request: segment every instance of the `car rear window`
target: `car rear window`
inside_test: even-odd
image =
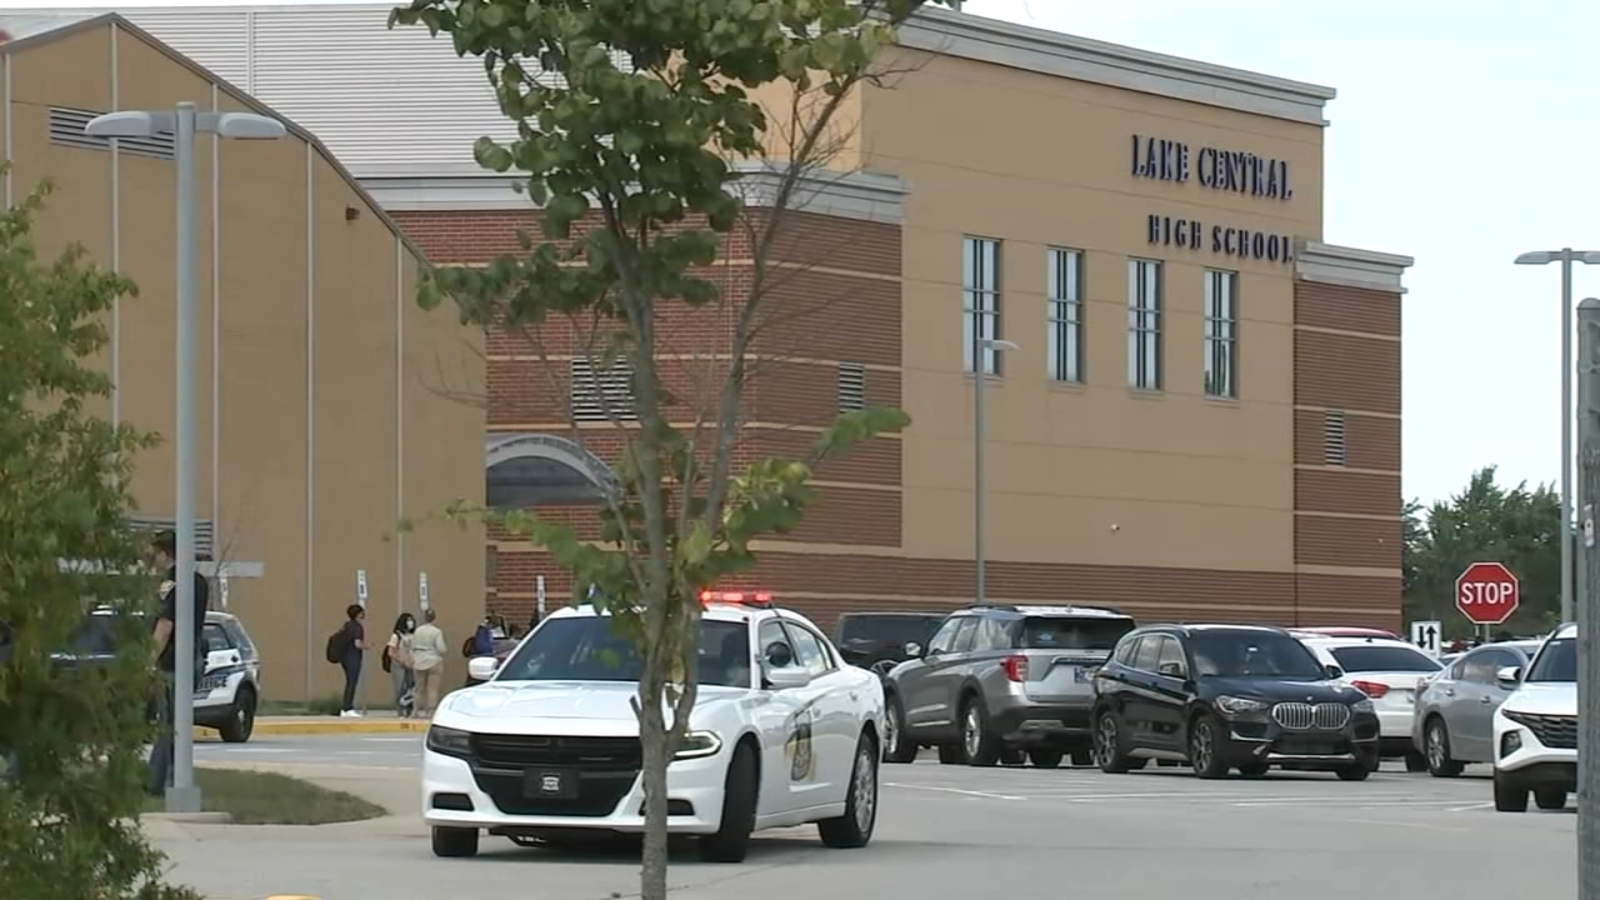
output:
[[[1441,664],[1419,651],[1403,646],[1368,645],[1331,648],[1330,653],[1345,672],[1433,672],[1442,668]]]
[[[854,615],[841,618],[838,635],[840,642],[857,640],[890,643],[913,641],[925,644],[934,631],[943,620],[943,616],[888,616]]]
[[[1089,650],[1110,652],[1120,639],[1134,628],[1133,620],[1122,618],[1093,619],[1064,616],[1042,616],[1025,618],[1019,642],[1019,649],[1058,649]]]

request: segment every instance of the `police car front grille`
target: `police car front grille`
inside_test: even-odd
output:
[[[482,766],[517,770],[539,766],[568,767],[592,771],[622,771],[639,768],[642,761],[642,749],[638,738],[571,736],[475,734],[471,738],[474,755]]]

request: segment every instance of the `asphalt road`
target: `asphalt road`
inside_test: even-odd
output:
[[[976,769],[922,762],[883,768],[883,809],[873,844],[860,851],[827,850],[808,826],[760,835],[746,863],[735,866],[701,864],[689,848],[675,857],[671,880],[682,900],[729,900],[759,895],[770,900],[805,900],[844,886],[849,896],[914,896],[937,900],[1064,890],[1105,898],[1345,899],[1372,894],[1477,900],[1575,895],[1574,811],[1512,815],[1492,811],[1487,778],[1436,779],[1387,770],[1362,783],[1341,783],[1331,776],[1274,774],[1260,780],[1201,782],[1176,767],[1111,777],[1094,770]],[[637,859],[626,848],[580,852],[517,848],[508,841],[485,838],[483,855],[473,860],[435,860],[412,802],[418,738],[355,737],[264,739],[242,747],[206,747],[197,754],[201,763],[266,766],[393,799],[394,818],[314,829],[193,826],[164,832],[158,843],[175,864],[174,877],[226,900],[302,892],[330,900],[430,900],[459,893],[463,884],[482,896],[536,895],[541,900],[602,900],[633,895],[637,888]]]

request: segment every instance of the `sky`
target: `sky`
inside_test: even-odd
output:
[[[1348,0],[1337,3],[1231,0],[1223,4],[1174,0],[967,0],[966,12],[1332,87],[1340,93],[1326,110],[1324,241],[1415,257],[1403,303],[1403,493],[1426,502],[1447,499],[1483,466],[1498,466],[1501,483],[1554,483],[1560,478],[1560,279],[1558,267],[1518,267],[1511,262],[1520,252],[1566,248],[1600,250],[1600,185],[1583,177],[1600,142],[1600,118],[1584,85],[1595,81],[1594,66],[1579,67],[1586,41],[1600,33],[1600,3],[1566,0]],[[1574,301],[1600,293],[1600,267],[1575,267]],[[191,5],[179,0],[124,0],[122,7]],[[0,0],[0,9],[44,6],[42,0]]]

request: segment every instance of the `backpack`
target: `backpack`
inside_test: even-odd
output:
[[[326,649],[326,658],[329,663],[336,664],[342,664],[348,645],[348,641],[346,629],[342,627],[328,638]]]
[[[471,636],[466,639],[462,646],[462,656],[469,659],[476,655],[476,636]]]
[[[383,650],[381,658],[381,667],[383,672],[388,673],[392,672],[391,648],[386,645]]]

